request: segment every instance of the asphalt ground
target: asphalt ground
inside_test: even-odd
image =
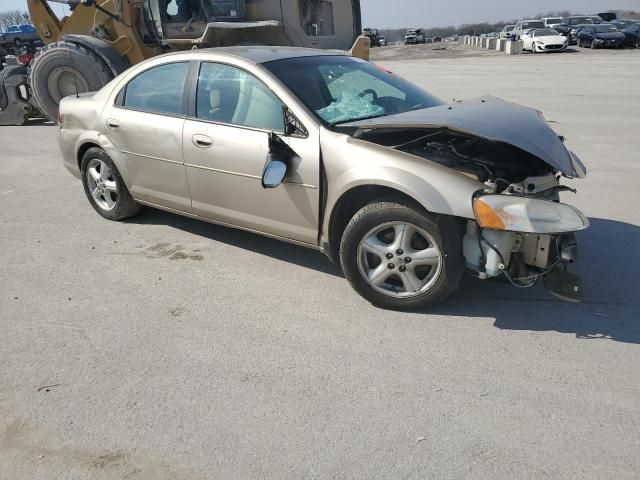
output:
[[[640,149],[640,51],[625,50],[510,57],[503,55],[401,61],[385,60],[384,65],[447,100],[491,94],[538,108],[590,168],[587,180],[567,182],[580,191],[564,198],[590,216],[592,227],[578,237],[582,247],[576,271],[584,277],[585,302],[577,305],[558,302],[541,288],[520,291],[502,283],[466,279],[462,290],[434,311],[413,314],[376,310],[352,291],[338,269],[320,254],[283,243],[149,209],[127,223],[106,222],[90,208],[79,182],[63,169],[51,124],[0,128],[0,479],[399,478],[465,478],[482,479],[551,478],[636,479],[640,470],[640,215],[639,211]]]

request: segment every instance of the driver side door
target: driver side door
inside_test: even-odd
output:
[[[191,104],[191,116],[186,120],[183,135],[184,158],[194,213],[214,221],[310,245],[318,245],[320,186],[320,159],[318,134],[284,136],[283,102],[259,79],[251,73],[237,67],[222,63],[202,62],[199,67],[195,98]],[[289,160],[289,168],[283,184],[273,189],[262,188],[262,177],[269,152],[269,137],[272,132],[280,133],[280,137],[297,155]]]

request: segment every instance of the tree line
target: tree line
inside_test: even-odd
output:
[[[16,9],[14,10],[9,10],[0,12],[0,31],[6,31],[7,27],[12,25],[31,24],[30,16],[28,12]]]

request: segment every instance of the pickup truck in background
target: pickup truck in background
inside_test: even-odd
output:
[[[36,42],[41,42],[40,38],[35,29],[32,25],[14,25],[7,27],[5,32],[0,32],[0,46],[12,46],[19,47],[25,44],[30,44]]]

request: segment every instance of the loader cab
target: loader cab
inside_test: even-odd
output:
[[[287,45],[316,48],[350,49],[361,31],[360,0],[144,0],[144,22],[151,42],[173,49],[182,49],[196,47],[213,47],[237,45]]]

